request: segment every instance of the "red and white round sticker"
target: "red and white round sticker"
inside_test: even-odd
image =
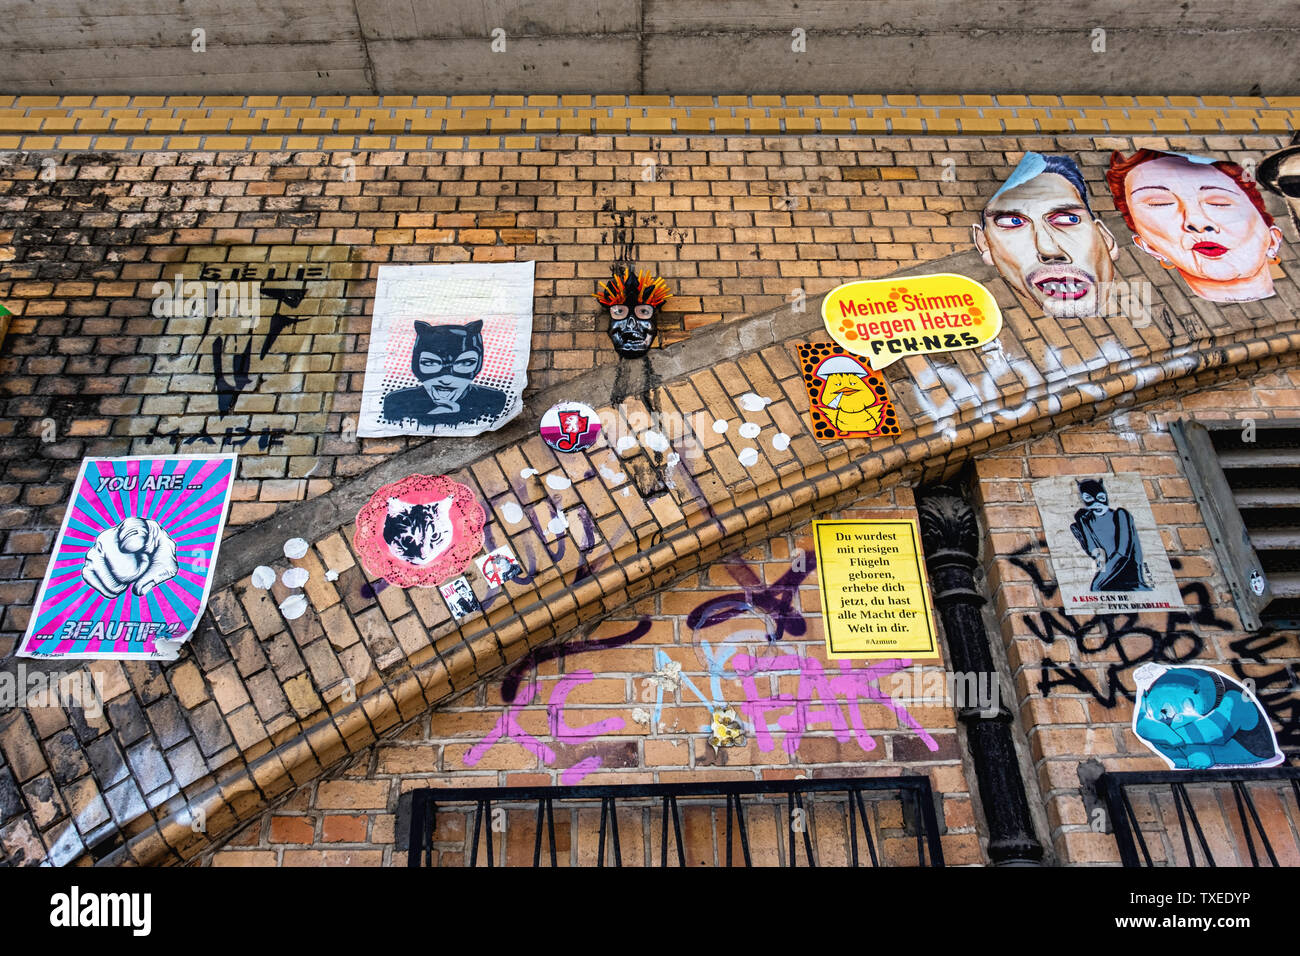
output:
[[[585,404],[574,402],[562,402],[553,406],[543,415],[540,425],[540,434],[550,447],[563,452],[574,452],[586,449],[595,444],[601,432],[601,423],[595,411]]]

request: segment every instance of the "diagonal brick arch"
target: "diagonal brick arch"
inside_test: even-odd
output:
[[[189,860],[282,795],[400,724],[566,634],[731,552],[827,514],[876,489],[944,476],[991,448],[1105,414],[1114,407],[1202,389],[1268,367],[1293,364],[1300,345],[1300,300],[1295,249],[1285,246],[1275,299],[1220,307],[1185,296],[1175,279],[1127,247],[1116,264],[1120,278],[1151,283],[1153,320],[1032,319],[975,253],[965,253],[894,274],[962,273],[991,287],[1006,319],[998,343],[977,350],[903,360],[885,370],[903,431],[896,440],[815,442],[805,422],[807,402],[790,349],[792,343],[822,338],[819,299],[797,312],[788,306],[712,329],[641,362],[602,368],[533,398],[532,413],[501,432],[458,443],[429,442],[225,542],[208,616],[191,652],[159,671],[184,712],[182,732],[194,738],[203,765],[150,790],[118,820],[123,842],[106,859],[151,864]],[[355,510],[378,485],[413,472],[446,474],[475,488],[489,511],[489,532],[525,559],[532,578],[458,629],[435,593],[376,587],[349,548]],[[621,454],[602,444],[589,455],[559,458],[531,431],[539,411],[566,397],[634,419],[639,413],[761,422],[759,462],[747,469],[739,463],[735,433],[700,432],[702,454],[671,468],[643,442]],[[253,567],[275,561],[285,537],[308,537],[311,611],[300,620],[284,621],[275,606],[280,595],[250,587]],[[300,654],[307,667],[287,679],[248,663],[254,645],[265,646],[274,666],[277,654]],[[569,534],[548,533],[547,475],[566,476],[573,486],[554,496],[570,519]],[[735,400],[745,390],[774,399],[761,413],[742,413]],[[503,515],[510,502],[541,518],[513,527]],[[784,454],[769,445],[775,429],[793,437]],[[629,476],[612,488],[600,466]],[[324,581],[325,566],[341,571],[337,583]],[[524,467],[539,469],[536,478],[518,479]],[[64,795],[75,816],[77,796]]]

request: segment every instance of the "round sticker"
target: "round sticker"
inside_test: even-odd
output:
[[[601,432],[601,423],[595,411],[585,404],[574,402],[561,402],[551,407],[541,418],[540,434],[549,446],[559,451],[569,452],[584,450],[595,444]]]
[[[401,587],[433,587],[465,571],[483,546],[486,514],[471,489],[444,476],[412,475],[378,489],[357,515],[354,543],[366,569]]]

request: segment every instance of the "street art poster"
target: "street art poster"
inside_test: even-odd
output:
[[[591,407],[579,402],[562,402],[554,405],[543,415],[540,424],[540,433],[544,441],[553,449],[564,452],[575,452],[591,448],[601,435],[601,423],[598,415]]]
[[[1105,176],[1116,208],[1132,233],[1134,244],[1166,269],[1178,272],[1193,295],[1214,302],[1256,301],[1274,295],[1272,267],[1278,263],[1283,234],[1267,211],[1257,184],[1238,164],[1191,154],[1166,152],[1142,148],[1127,158],[1117,151],[1112,156]]]
[[[1149,662],[1135,670],[1136,697],[1132,725],[1133,733],[1175,770],[1200,770],[1276,766],[1284,760],[1269,716],[1250,689],[1220,671],[1201,665],[1166,665]]]
[[[595,297],[606,310],[609,318],[608,333],[616,353],[623,358],[635,358],[645,356],[649,351],[658,332],[658,315],[662,306],[672,295],[665,280],[645,270],[634,271],[625,265],[607,281],[600,284]]]
[[[1074,616],[1132,613],[1183,608],[1184,603],[1150,508],[1141,475],[1132,474],[1048,478],[1034,482],[1033,490],[1066,614]]]
[[[498,429],[520,414],[530,352],[534,264],[530,261],[518,263],[384,266],[379,270],[358,430],[360,438],[404,435],[471,436]]]
[[[1028,152],[984,207],[979,222],[972,226],[974,242],[985,263],[993,266],[1031,314],[1055,317],[1092,317],[1112,314],[1118,302],[1114,281],[1118,244],[1113,234],[1092,209],[1085,181],[1076,162],[1069,156]]]
[[[939,658],[931,601],[921,559],[919,525],[914,519],[866,521],[846,520],[813,521],[813,532],[828,658],[837,659],[898,659],[926,660]]]
[[[435,587],[452,577],[463,574],[483,545],[486,513],[470,488],[445,476],[412,475],[378,489],[356,516],[354,544],[366,570],[400,587]]]
[[[476,560],[480,573],[491,589],[500,587],[507,581],[525,578],[524,568],[508,545],[504,545]]]
[[[440,587],[440,592],[452,613],[454,619],[459,621],[481,611],[481,606],[467,577],[461,576]]]
[[[822,319],[831,338],[848,352],[868,358],[876,371],[904,357],[973,348],[993,340],[1002,328],[1002,316],[994,297],[984,286],[967,277],[947,273],[890,279],[854,281],[834,288],[822,301]]]
[[[897,435],[901,433],[894,407],[889,397],[883,376],[872,369],[870,362],[853,355],[836,343],[810,343],[795,346],[805,385],[808,391],[813,434],[820,440]]]
[[[1256,176],[1258,182],[1271,192],[1283,197],[1297,233],[1300,233],[1300,131],[1294,133],[1289,145],[1266,156],[1259,164]]]
[[[25,657],[72,658],[175,659],[181,645],[197,626],[208,597],[232,491],[237,458],[235,454],[196,456],[172,456],[84,459],[18,654]]]

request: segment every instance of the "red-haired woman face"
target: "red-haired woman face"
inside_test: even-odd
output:
[[[1196,163],[1179,156],[1167,155],[1135,165],[1123,179],[1123,190],[1136,245],[1168,267],[1179,270],[1193,292],[1206,300],[1225,302],[1258,300],[1274,294],[1270,263],[1276,260],[1283,237],[1281,231],[1266,220],[1253,200],[1234,178],[1210,163]]]

